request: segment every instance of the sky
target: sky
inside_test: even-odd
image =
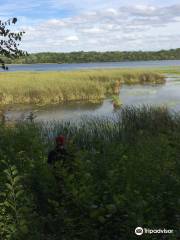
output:
[[[84,51],[133,51],[137,50],[150,51],[154,50],[180,48],[180,0],[89,0],[0,0],[0,19],[5,20],[12,17],[17,17],[18,21],[13,30],[23,30],[26,32],[22,40],[21,48],[29,52],[61,52]]]

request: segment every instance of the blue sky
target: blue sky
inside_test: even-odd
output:
[[[33,0],[1,0],[0,19],[7,19],[11,17],[18,17],[18,22],[15,29],[24,30],[26,33],[23,39],[21,46],[24,50],[31,52],[54,51],[60,52],[81,51],[110,51],[117,50],[121,51],[126,50],[154,50],[176,48],[180,47],[180,34],[177,29],[180,29],[180,1],[174,0],[123,0]]]

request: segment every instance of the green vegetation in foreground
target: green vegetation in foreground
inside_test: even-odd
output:
[[[101,52],[94,52],[96,51],[89,52],[79,51],[81,52],[62,53],[44,52],[42,53],[30,54],[27,56],[22,57],[17,59],[9,59],[7,58],[3,60],[8,63],[30,64],[41,63],[76,63],[99,62],[113,62],[126,61],[159,60],[176,60],[180,59],[180,48],[176,49],[167,50],[153,51],[130,51],[132,52],[127,51],[119,52],[121,51]]]
[[[0,73],[0,104],[4,105],[7,104],[43,104],[60,103],[68,101],[86,100],[87,101],[98,101],[103,99],[109,95],[118,94],[120,86],[123,83],[131,84],[142,83],[163,83],[165,80],[162,74],[161,74],[146,70],[121,69],[103,70],[96,70],[74,71],[68,72],[8,72]]]
[[[158,228],[175,229],[174,234],[168,236],[168,240],[180,239],[176,230],[180,230],[180,199],[180,115],[171,115],[166,109],[145,107],[141,108],[130,108],[124,109],[112,120],[101,118],[84,119],[79,126],[69,123],[52,123],[48,125],[31,123],[21,123],[11,126],[0,125],[0,193],[0,239],[5,240],[15,239],[20,240],[58,240],[63,239],[70,240],[74,239],[83,240],[118,240],[137,239],[133,230],[138,226],[147,227],[151,229]],[[74,155],[74,159],[69,159],[68,168],[57,162],[56,169],[52,169],[46,164],[48,150],[52,149],[53,137],[60,133],[68,137],[70,142],[66,149]],[[146,239],[157,240],[157,235],[146,235]],[[54,178],[54,171],[60,176],[59,180]],[[62,190],[62,180],[65,184]]]

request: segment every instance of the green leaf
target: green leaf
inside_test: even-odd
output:
[[[24,190],[20,190],[15,194],[16,198],[17,198],[24,194]]]
[[[14,185],[15,184],[17,184],[21,179],[21,177],[19,176],[17,176],[13,178]]]
[[[13,18],[12,21],[13,25],[14,24],[17,22],[17,18]]]
[[[104,217],[103,216],[99,216],[101,217],[98,217],[98,221],[102,223],[104,223],[106,221]]]
[[[13,186],[11,184],[7,183],[5,184],[8,190],[12,191],[13,190]]]

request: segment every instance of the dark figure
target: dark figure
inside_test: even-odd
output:
[[[59,135],[61,136],[56,137],[56,145],[55,149],[49,152],[48,157],[48,164],[54,165],[57,162],[64,162],[66,158],[68,155],[68,154],[64,146],[65,142],[65,139],[63,135]]]
[[[71,174],[73,171],[74,173],[73,160],[73,155],[68,153],[66,149],[65,148],[65,139],[63,135],[59,135],[61,136],[56,137],[56,145],[55,149],[49,152],[48,157],[48,163],[51,167],[52,172],[55,178],[58,188],[58,192],[61,196],[61,200],[62,202],[67,200],[66,199],[68,198],[68,194],[65,185],[65,181],[63,172],[65,171],[66,173]],[[61,171],[62,169],[62,173]]]

